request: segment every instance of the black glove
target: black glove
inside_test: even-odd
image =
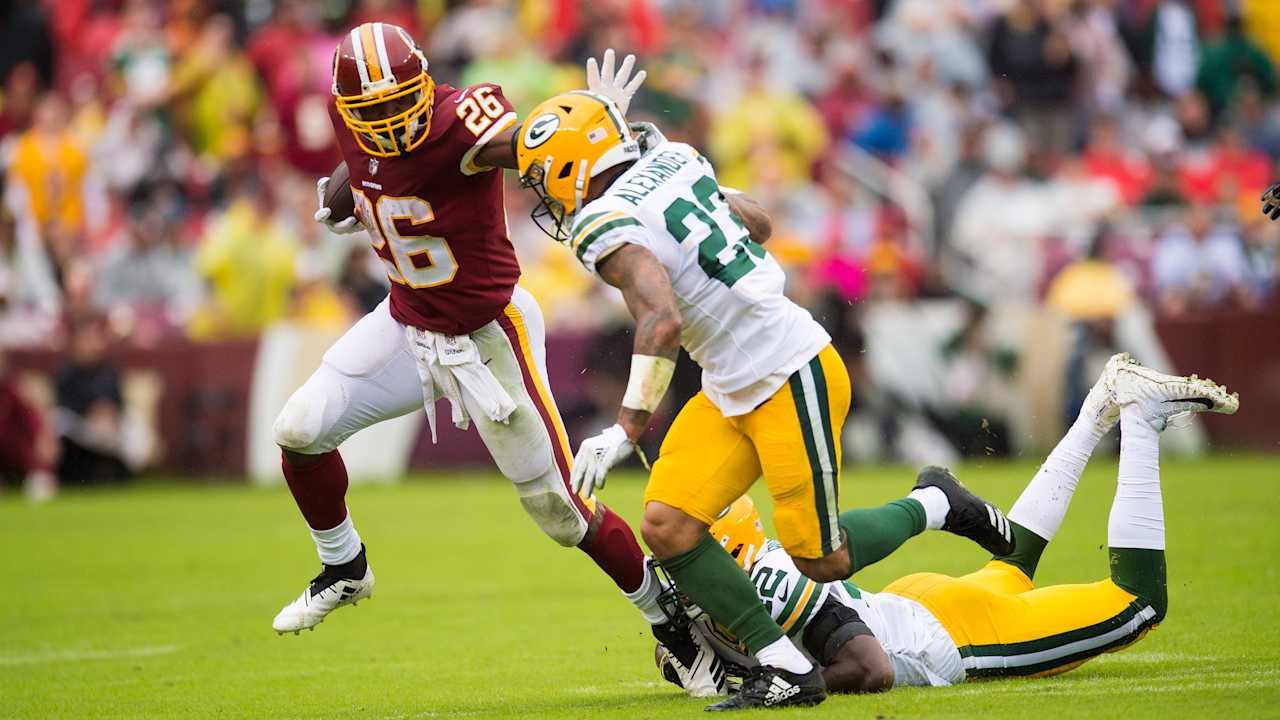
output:
[[[1261,199],[1263,203],[1262,213],[1274,220],[1280,219],[1280,183],[1270,187],[1268,191],[1264,193]]]

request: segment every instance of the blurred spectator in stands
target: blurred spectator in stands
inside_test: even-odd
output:
[[[365,314],[374,310],[388,294],[388,284],[385,266],[365,245],[352,245],[341,269],[341,273],[337,281],[339,286],[349,297],[355,313]]]
[[[873,104],[863,116],[860,122],[852,128],[848,139],[856,146],[888,163],[895,163],[902,158],[909,148],[913,126],[913,119],[911,110],[904,98],[902,89],[896,85],[886,87],[880,102]]]
[[[1111,225],[1104,223],[1096,229],[1085,257],[1070,264],[1053,278],[1046,295],[1046,304],[1060,313],[1072,323],[1073,340],[1065,368],[1062,427],[1069,427],[1078,414],[1088,392],[1106,359],[1118,350],[1114,336],[1115,322],[1123,314],[1132,308],[1137,300],[1133,280],[1108,258],[1109,247],[1116,239]]]
[[[793,186],[809,180],[815,162],[828,143],[821,117],[803,96],[775,91],[766,82],[764,60],[756,55],[749,62],[747,88],[739,100],[714,120],[708,143],[717,163],[717,176],[724,185],[745,189],[750,188],[756,178],[776,173],[784,186]]]
[[[182,207],[178,187],[172,184],[140,185],[131,201],[127,237],[106,254],[101,263],[94,290],[94,307],[108,316],[115,327],[127,327],[134,342],[144,345],[154,344],[160,338],[184,327],[186,320],[199,304],[202,286],[193,266],[192,253],[178,245]]]
[[[24,63],[14,68],[0,84],[0,140],[4,140],[29,127],[40,92],[40,88],[38,72],[32,63]]]
[[[274,122],[282,132],[284,156],[295,169],[313,175],[328,174],[337,163],[338,157],[329,113],[332,102],[332,56],[339,37],[325,31],[321,24],[321,4],[292,0],[281,0],[271,20],[258,29],[250,40],[247,53],[266,89]]]
[[[26,210],[26,199],[20,187],[8,186],[0,175],[0,347],[44,344],[53,334],[61,307],[61,293],[49,258],[32,217]]]
[[[1091,177],[1106,181],[1113,185],[1125,204],[1132,206],[1144,197],[1152,181],[1152,169],[1141,150],[1122,140],[1120,125],[1114,116],[1100,116],[1095,118],[1090,128],[1089,138],[1082,157],[1083,166]]]
[[[66,103],[57,93],[46,93],[38,102],[34,113],[32,127],[17,137],[9,167],[9,180],[21,188],[27,201],[26,206],[41,233],[48,236],[55,232],[74,234],[82,228],[84,213],[84,182],[88,167],[88,156],[68,128],[69,111]]]
[[[163,9],[153,0],[126,0],[122,18],[122,25],[113,49],[111,61],[115,71],[120,94],[130,102],[141,107],[162,110],[159,105],[169,84],[174,58],[163,31]]]
[[[271,187],[241,170],[229,206],[208,224],[195,258],[197,270],[210,286],[209,302],[194,316],[190,331],[193,337],[204,340],[253,335],[285,316],[296,277],[296,262],[300,242],[292,229],[277,214]]]
[[[1251,288],[1254,296],[1260,299],[1276,299],[1276,289],[1280,279],[1280,227],[1267,221],[1264,216],[1254,213],[1246,213],[1247,220],[1244,230],[1246,268],[1246,281]]]
[[[1217,131],[1214,143],[1188,150],[1184,155],[1181,172],[1181,182],[1184,193],[1195,201],[1205,203],[1223,203],[1233,205],[1242,197],[1257,198],[1273,181],[1271,162],[1266,155],[1248,146],[1238,128],[1230,123],[1222,123]]]
[[[250,125],[260,100],[254,68],[245,55],[236,50],[234,43],[234,27],[230,18],[223,14],[208,19],[175,65],[172,79],[165,99],[176,106],[176,113],[194,153],[219,162],[237,159],[250,150]]]
[[[1196,16],[1186,0],[1159,0],[1131,35],[1130,45],[1139,65],[1148,75],[1155,89],[1172,98],[1181,98],[1194,86],[1200,59],[1200,51]]]
[[[945,341],[939,350],[942,359],[944,396],[926,414],[963,456],[1006,455],[1011,451],[1008,420],[1009,407],[1005,400],[1012,395],[1010,384],[1017,370],[1019,360],[1017,351],[993,339],[987,327],[987,310],[980,302],[968,301],[962,327]]]
[[[979,46],[979,36],[976,21],[979,10],[966,0],[896,0],[875,30],[877,45],[897,58],[908,74],[915,74],[923,64],[933,67],[941,85],[984,86],[988,79],[987,63]]]
[[[1188,204],[1189,198],[1183,193],[1179,169],[1175,159],[1171,157],[1156,158],[1153,167],[1154,172],[1150,186],[1140,201],[1140,206],[1144,209],[1158,210],[1175,209],[1180,208]]]
[[[1057,211],[1052,206],[1053,199],[1042,184],[1029,179],[1024,173],[1027,151],[1024,136],[1014,126],[1006,124],[990,127],[982,140],[986,171],[960,200],[956,211],[946,271],[950,282],[959,290],[986,303],[1002,300],[1024,302],[1033,299],[1036,285],[1036,268],[1040,267],[1040,242],[1051,231]]]
[[[64,486],[122,482],[132,474],[126,461],[124,409],[120,373],[106,357],[106,336],[102,322],[95,318],[81,318],[73,321],[68,359],[55,374],[55,426],[61,441],[61,457],[58,472],[60,484]]]
[[[447,13],[436,27],[429,38],[420,38],[429,49],[432,77],[438,77],[438,81],[457,82],[466,67],[481,56],[485,48],[491,46],[494,28],[509,27],[512,21],[508,10],[495,0],[472,0],[460,4],[456,9]]]
[[[1061,18],[1051,17],[1046,3],[1039,0],[1015,0],[1012,8],[997,19],[992,28],[987,57],[997,98],[1001,108],[1017,118],[1031,136],[1052,149],[1064,149],[1070,140],[1071,116],[1060,112],[1062,108],[1071,106],[1080,66]]]
[[[1117,26],[1116,10],[1117,0],[1074,0],[1067,23],[1067,32],[1074,54],[1080,61],[1080,77],[1082,97],[1090,109],[1105,112],[1115,112],[1123,106],[1132,71],[1132,63]]]
[[[52,471],[58,452],[58,443],[51,431],[51,424],[46,415],[46,411],[23,391],[9,368],[4,355],[0,352],[0,487],[22,487],[30,499],[37,500],[51,499],[57,488],[57,481]]]
[[[1240,236],[1234,227],[1216,223],[1211,209],[1204,204],[1196,204],[1187,212],[1184,225],[1174,226],[1158,239],[1153,260],[1153,272],[1159,309],[1170,314],[1181,314],[1193,309],[1233,302],[1248,306],[1256,302],[1254,290],[1247,282],[1248,266]]]
[[[47,9],[37,2],[0,2],[0,88],[6,85],[12,72],[18,67],[26,65],[32,69],[41,86],[48,87],[53,83],[56,55],[51,36]]]
[[[1197,85],[1208,101],[1211,110],[1216,117],[1231,104],[1239,86],[1243,81],[1252,80],[1264,95],[1271,95],[1276,89],[1275,70],[1265,52],[1246,36],[1243,30],[1242,19],[1238,12],[1233,12],[1228,18],[1225,31],[1217,37],[1210,39],[1205,45],[1196,79]]]
[[[1280,113],[1275,112],[1273,107],[1267,105],[1267,100],[1253,83],[1243,83],[1236,93],[1234,103],[1227,116],[1227,122],[1235,124],[1240,130],[1247,144],[1252,148],[1266,154],[1273,161],[1280,160]]]

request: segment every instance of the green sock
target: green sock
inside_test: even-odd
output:
[[[889,555],[910,538],[922,532],[926,525],[926,515],[923,505],[915,499],[903,498],[875,508],[862,508],[849,510],[840,514],[839,523],[848,541],[851,564],[851,575]]]
[[[1015,552],[1006,556],[997,556],[993,559],[1015,566],[1024,572],[1029,579],[1034,579],[1034,575],[1043,552],[1049,541],[1020,525],[1015,522],[1010,521],[1010,528],[1015,541]]]
[[[784,633],[762,604],[749,578],[728,553],[708,533],[704,533],[698,543],[689,551],[661,561],[662,566],[671,576],[682,593],[713,618],[727,627],[743,643],[750,654],[755,655],[762,648],[783,637]]]
[[[1147,603],[1156,611],[1155,623],[1162,621],[1167,611],[1167,589],[1165,556],[1163,550],[1110,547],[1109,552],[1111,577],[1114,583]]]

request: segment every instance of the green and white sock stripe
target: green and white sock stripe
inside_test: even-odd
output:
[[[819,356],[815,356],[810,362],[793,374],[789,380],[813,477],[816,510],[819,518],[823,554],[833,552],[840,543],[837,464],[835,449],[836,440],[831,425],[831,416],[827,393],[827,387]]]
[[[1021,643],[965,646],[958,649],[968,677],[1026,676],[1045,672],[1092,657],[1132,641],[1137,634],[1154,623],[1156,612],[1149,604],[1132,602],[1124,611],[1104,621],[1087,627]]]

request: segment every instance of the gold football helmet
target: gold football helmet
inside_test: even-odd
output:
[[[522,186],[535,190],[541,201],[531,215],[541,229],[559,242],[567,241],[574,213],[582,206],[589,191],[591,179],[608,169],[640,157],[640,150],[615,104],[606,97],[585,91],[573,91],[550,98],[533,109],[515,139],[517,164]]]
[[[717,520],[708,528],[711,534],[737,561],[739,565],[749,572],[757,557],[763,550],[766,541],[760,517],[751,498],[743,495],[721,513]]]

